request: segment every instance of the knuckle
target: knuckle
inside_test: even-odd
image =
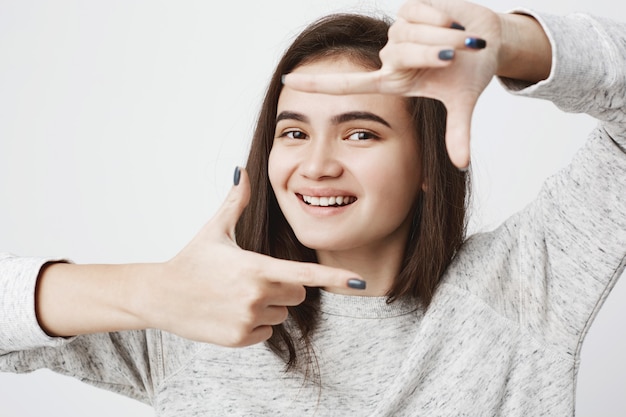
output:
[[[243,302],[245,307],[250,315],[255,315],[258,310],[266,305],[268,300],[270,296],[268,289],[264,286],[258,285],[249,285],[245,290],[245,292],[242,297]]]
[[[414,25],[409,28],[407,28],[406,40],[417,43],[418,42],[423,41],[426,35],[423,27],[418,25]]]
[[[238,271],[238,278],[242,279],[251,280],[259,279],[262,275],[263,270],[261,265],[253,259],[248,258],[243,262],[239,264]]]
[[[245,319],[242,319],[238,324],[231,329],[229,336],[229,341],[228,346],[235,347],[241,347],[249,345],[253,342],[250,340],[254,338],[254,333],[257,326],[254,320],[250,320],[250,316]]]
[[[242,299],[247,307],[256,305],[263,296],[262,291],[257,285],[249,285],[243,290]]]
[[[314,76],[311,76],[309,80],[305,83],[305,87],[307,90],[314,91],[318,91],[320,88],[320,83],[318,78]]]
[[[307,285],[312,283],[315,277],[315,274],[311,265],[307,264],[303,264],[298,270],[297,277],[298,282],[302,283],[303,285]]]
[[[422,38],[424,31],[421,25],[415,24],[410,23],[405,21],[400,21],[395,23],[390,27],[388,35],[390,43],[397,42],[414,42]]]
[[[381,60],[384,63],[386,61],[390,54],[390,48],[389,44],[386,44],[379,52],[379,56]]]
[[[250,307],[245,309],[240,313],[239,321],[239,325],[238,327],[242,329],[246,329],[254,325],[255,319],[255,315],[252,307]]]
[[[412,20],[420,16],[422,13],[424,9],[422,4],[418,2],[409,2],[411,3],[407,3],[407,6],[404,12],[405,12],[405,17]]]
[[[239,321],[239,326],[247,331],[251,331],[257,324],[259,320],[260,315],[264,307],[263,307],[258,303],[251,303],[246,306],[240,314]]]
[[[400,36],[402,32],[402,28],[404,25],[404,21],[400,20],[398,20],[391,25],[388,31],[388,37],[390,41],[394,40]]]
[[[411,14],[414,2],[406,2],[402,4],[402,5],[398,10],[398,17],[406,18],[410,16]]]
[[[247,345],[248,333],[241,330],[237,330],[239,331],[234,331],[231,335],[231,340],[229,346],[234,347],[242,347]]]

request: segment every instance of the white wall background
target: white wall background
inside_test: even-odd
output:
[[[230,2],[121,0],[93,1],[0,0],[0,250],[19,254],[68,257],[79,263],[113,263],[167,260],[174,255],[215,211],[230,186],[234,165],[243,163],[254,119],[267,80],[280,53],[295,33],[311,20],[329,12],[381,10],[394,15],[402,0],[287,0]],[[480,101],[473,128],[473,159],[476,199],[472,230],[490,229],[531,200],[545,177],[566,163],[594,123],[586,116],[561,114],[552,104],[508,96],[494,82]],[[578,416],[622,416],[626,414],[626,361],[622,354],[626,349],[623,319],[626,315],[626,282],[618,283],[586,340],[578,388]],[[86,416],[152,416],[150,407],[42,370],[29,375],[0,374],[0,417],[49,415]],[[609,0],[528,0],[521,5],[557,13],[582,10],[626,20],[626,4]],[[519,5],[516,0],[481,0],[483,4],[502,12]]]

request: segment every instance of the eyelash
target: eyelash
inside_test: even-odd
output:
[[[349,134],[346,138],[346,140],[359,141],[380,139],[379,136],[370,131],[364,130],[357,130],[359,131],[354,131]],[[290,139],[299,140],[307,139],[309,135],[300,130],[287,130],[280,135],[280,137],[285,137]],[[351,139],[349,138],[355,135],[359,135],[360,136],[365,135],[365,138],[355,139]],[[296,134],[301,134],[305,136],[305,138],[300,137],[300,138],[293,137],[295,133]]]

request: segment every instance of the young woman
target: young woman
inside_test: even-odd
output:
[[[0,370],[24,372],[44,366],[152,404],[159,416],[242,415],[572,415],[580,345],[594,315],[626,265],[626,207],[618,201],[626,192],[626,139],[624,26],[586,16],[562,17],[529,13],[500,15],[470,3],[443,0],[432,4],[408,1],[394,24],[363,16],[330,16],[308,27],[285,53],[273,75],[259,118],[246,170],[236,170],[234,189],[219,214],[181,254],[161,267],[129,266],[127,279],[105,281],[106,271],[76,280],[76,266],[50,263],[39,276],[23,269],[29,279],[4,280]],[[492,232],[464,239],[465,173],[469,122],[475,101],[494,75],[499,75],[507,88],[520,94],[549,99],[566,110],[589,113],[602,121],[569,167],[548,181],[535,202]],[[355,272],[318,278],[311,269],[291,279],[272,279],[273,271],[251,271],[235,281],[169,279],[171,268],[199,270],[193,259],[211,239],[233,249],[235,240],[243,249],[278,258],[319,264]],[[230,220],[244,210],[236,227]],[[145,268],[155,273],[146,280]]]

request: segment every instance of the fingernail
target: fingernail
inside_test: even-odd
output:
[[[286,74],[282,74],[284,75],[281,75],[281,82],[284,86],[285,82]]]
[[[447,49],[445,50],[441,50],[438,55],[439,59],[444,61],[448,61],[453,59],[455,53],[453,49]]]
[[[460,30],[464,31],[465,29],[465,27],[460,24],[456,22],[453,22],[450,27],[450,28],[458,30]]]
[[[235,186],[237,186],[239,184],[241,175],[241,171],[239,167],[238,166],[235,168],[233,180]]]
[[[347,283],[348,287],[355,289],[359,289],[362,290],[366,289],[366,282],[360,279],[352,278],[354,279],[349,279]]]
[[[485,48],[487,44],[485,40],[480,38],[477,38],[469,37],[465,39],[465,46],[472,49],[483,49]]]

